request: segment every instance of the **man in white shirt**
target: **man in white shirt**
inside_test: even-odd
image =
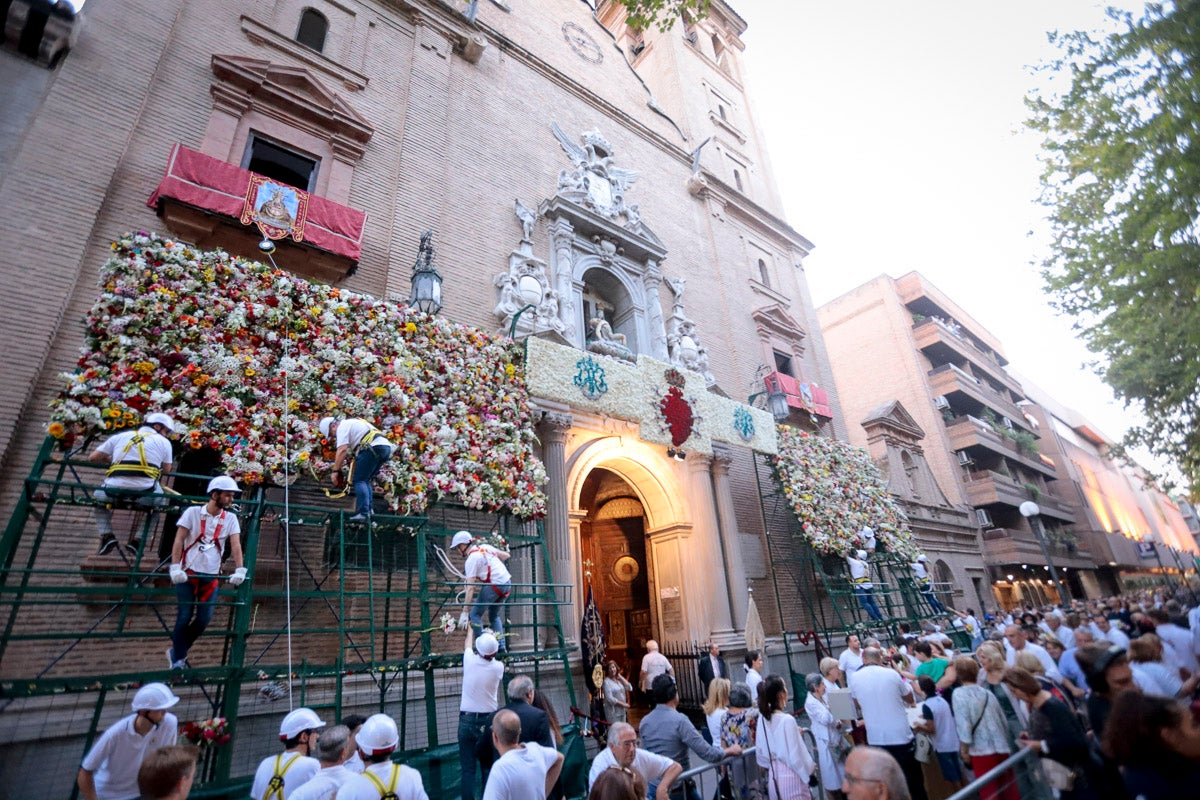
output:
[[[555,749],[543,747],[535,742],[520,743],[520,720],[516,713],[505,708],[496,714],[491,727],[493,744],[500,756],[490,771],[482,800],[544,800],[559,777],[565,757]]]
[[[168,436],[176,431],[175,423],[169,415],[161,413],[151,413],[137,430],[119,433],[105,440],[87,459],[94,463],[106,463],[110,465],[100,489],[94,491],[93,496],[99,503],[94,512],[100,539],[98,555],[106,555],[115,551],[118,545],[112,526],[112,509],[108,502],[124,493],[161,492],[161,479],[171,472],[173,464],[173,451]],[[140,497],[135,500],[136,505],[150,508],[151,513],[166,501],[160,497]],[[134,533],[125,546],[126,553],[130,559],[136,558],[141,544]],[[147,524],[147,529],[153,529],[153,520]]]
[[[757,702],[758,688],[763,680],[762,670],[763,668],[763,658],[761,653],[756,650],[749,650],[744,657],[746,675],[745,682],[749,688],[752,698]]]
[[[619,722],[611,726],[608,735],[608,746],[596,756],[589,771],[588,786],[589,792],[598,776],[607,768],[615,766],[631,769],[642,775],[647,787],[657,784],[656,800],[668,800],[670,787],[682,771],[682,766],[674,760],[637,747],[637,735],[633,727],[627,723]]]
[[[642,659],[640,675],[640,687],[643,692],[648,692],[655,678],[660,675],[665,674],[673,676],[673,668],[668,659],[659,652],[659,644],[654,640],[648,640],[646,644],[647,652]]]
[[[838,657],[839,667],[848,680],[849,676],[862,667],[863,661],[861,643],[860,637],[856,634],[851,634],[846,637],[847,649]]]
[[[1097,639],[1102,639],[1124,649],[1128,648],[1130,641],[1129,637],[1115,625],[1103,614],[1098,614],[1093,616],[1093,629]]]
[[[350,521],[367,521],[373,512],[373,488],[371,482],[384,464],[391,458],[394,447],[383,435],[380,430],[364,419],[352,418],[341,420],[331,417],[321,419],[318,426],[322,437],[336,443],[335,459],[331,471],[331,480],[335,488],[341,488],[343,481],[341,471],[348,457],[354,458],[351,476],[356,502],[356,511]]]
[[[366,766],[362,774],[351,774],[337,791],[337,800],[376,800],[388,796],[403,800],[428,800],[420,773],[408,766],[392,762],[392,755],[399,742],[398,729],[393,719],[385,714],[374,714],[365,721],[355,738],[359,752]]]
[[[1074,634],[1072,629],[1063,623],[1062,617],[1060,613],[1056,611],[1052,611],[1046,615],[1040,627],[1049,634],[1053,635],[1063,645],[1064,649],[1069,649],[1074,646]]]
[[[504,605],[511,593],[511,575],[504,563],[509,555],[481,542],[476,542],[469,531],[458,531],[453,538],[450,546],[465,558],[464,573],[468,581],[463,611],[477,637],[483,633],[483,618],[487,616],[489,626],[497,639],[501,654],[507,650],[504,634]],[[460,615],[460,625],[464,621]]]
[[[1149,612],[1149,616],[1156,626],[1155,631],[1162,641],[1171,647],[1164,647],[1164,661],[1169,651],[1173,663],[1167,664],[1177,669],[1185,669],[1189,674],[1194,674],[1200,671],[1196,656],[1192,648],[1192,632],[1172,623],[1168,612],[1162,608],[1156,608]]]
[[[920,763],[916,760],[913,742],[914,735],[909,722],[907,708],[914,705],[914,694],[911,687],[898,672],[882,665],[882,650],[870,647],[863,651],[863,666],[848,679],[850,693],[862,713],[868,744],[886,750],[897,760],[904,772],[913,800],[927,800]]]
[[[851,584],[863,609],[871,620],[882,620],[882,614],[873,596],[873,584],[870,579],[870,573],[867,561],[868,555],[866,550],[858,550],[855,555],[846,557]]]
[[[165,684],[155,682],[146,684],[137,691],[132,702],[133,714],[123,718],[108,728],[83,759],[77,778],[81,796],[86,800],[135,800],[140,797],[138,773],[143,760],[156,749],[176,744],[178,724],[177,718],[167,710],[180,701]]]
[[[284,743],[285,752],[264,758],[257,769],[250,794],[251,800],[287,800],[301,786],[309,781],[320,769],[320,761],[310,756],[316,747],[320,729],[326,725],[311,709],[301,707],[287,714],[282,720],[279,731],[279,739]]]
[[[298,788],[291,796],[291,800],[333,800],[339,789],[354,773],[344,766],[351,753],[353,746],[350,729],[344,725],[337,725],[323,732],[319,738],[315,752],[321,766],[320,771],[310,780]]]
[[[166,654],[171,669],[189,669],[188,652],[212,620],[218,592],[222,557],[227,541],[236,567],[229,579],[231,586],[239,586],[247,577],[240,540],[240,526],[237,516],[229,511],[240,489],[235,481],[227,476],[217,476],[210,481],[207,488],[209,500],[205,505],[189,507],[180,517],[173,545],[169,575],[176,588],[178,606],[171,647]]]
[[[487,728],[489,717],[499,709],[498,688],[504,672],[504,664],[495,658],[498,648],[497,640],[492,634],[484,634],[475,641],[473,629],[468,626],[463,659],[463,684],[458,731],[461,794],[462,800],[474,800],[476,774],[477,750],[489,734]],[[483,776],[485,783],[488,777],[485,769]]]
[[[1189,611],[1187,616],[1192,637],[1192,654],[1200,660],[1200,604]]]
[[[1026,632],[1016,624],[1007,626],[1005,630],[1006,648],[1006,660],[1009,666],[1015,666],[1017,654],[1022,651],[1028,651],[1035,655],[1045,670],[1046,676],[1056,680],[1061,680],[1061,674],[1055,661],[1044,648],[1028,640]]]

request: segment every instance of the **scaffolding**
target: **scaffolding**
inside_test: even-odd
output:
[[[900,623],[906,623],[914,630],[919,630],[922,622],[946,615],[935,611],[927,596],[918,586],[908,559],[878,549],[868,560],[873,594],[883,619],[872,620],[863,608],[850,578],[845,558],[837,555],[819,553],[812,548],[781,489],[769,455],[756,453],[754,457],[755,475],[765,535],[771,564],[770,575],[783,631],[783,639],[796,702],[802,704],[806,693],[804,671],[796,666],[798,651],[815,639],[818,648],[832,654],[850,634],[879,638],[887,647],[900,631]],[[783,610],[797,605],[783,599],[793,594],[808,614],[811,630],[793,630]],[[949,631],[956,647],[969,648],[969,637],[965,632]],[[934,594],[946,588],[931,583]]]
[[[0,541],[0,744],[0,783],[24,799],[75,797],[78,763],[105,727],[128,713],[133,692],[144,682],[165,681],[182,699],[173,711],[181,721],[227,717],[232,741],[203,750],[193,797],[244,797],[259,760],[278,751],[277,725],[290,707],[308,706],[331,723],[348,713],[389,713],[401,731],[396,758],[421,771],[430,797],[458,796],[457,721],[465,631],[445,632],[442,620],[458,618],[463,584],[444,559],[449,537],[458,529],[507,540],[514,583],[506,611],[509,650],[506,673],[529,673],[558,709],[576,706],[569,654],[559,609],[569,603],[569,585],[553,583],[541,524],[441,503],[419,518],[377,514],[370,525],[349,521],[351,513],[312,483],[249,489],[236,505],[249,579],[237,588],[222,581],[213,620],[188,657],[194,668],[171,671],[164,655],[174,623],[175,591],[167,576],[174,517],[189,505],[204,503],[201,487],[186,495],[125,494],[113,501],[114,523],[134,547],[104,556],[90,556],[96,541],[94,511],[103,468],[57,448],[55,439],[45,440]],[[177,474],[174,486],[202,487],[208,476]],[[568,747],[583,748],[574,727],[567,725]]]

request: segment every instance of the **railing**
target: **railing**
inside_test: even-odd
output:
[[[1017,785],[1018,778],[1014,768],[1023,763],[1030,769],[1036,765],[1033,761],[1034,751],[1023,747],[1018,752],[970,783],[962,789],[950,796],[947,800],[976,800],[982,796],[982,789],[989,788],[988,797],[1000,797],[1007,786]]]
[[[671,663],[679,695],[679,707],[686,709],[699,709],[705,701],[704,688],[699,678],[698,665],[701,653],[706,653],[707,649],[697,642],[684,643],[664,642],[660,651]]]
[[[757,765],[756,748],[752,746],[743,750],[742,755],[727,757],[716,763],[706,763],[682,772],[671,785],[672,791],[682,786],[685,781],[691,781],[698,785],[701,798],[714,797],[722,773],[729,775],[734,797],[754,796],[755,793],[747,791],[753,783],[767,780],[768,773]],[[820,763],[815,739],[809,729],[800,727],[801,736],[815,765]],[[818,779],[816,787],[812,789],[813,800],[822,800],[827,797],[822,781]],[[764,783],[761,796],[768,796]],[[815,774],[819,776],[819,766]]]

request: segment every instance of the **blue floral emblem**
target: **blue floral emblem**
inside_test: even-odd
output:
[[[749,441],[754,438],[756,430],[752,415],[749,410],[742,406],[737,406],[734,411],[734,416],[733,427],[739,435],[744,441]]]
[[[574,385],[580,388],[584,395],[590,399],[595,400],[608,391],[604,368],[595,359],[588,355],[578,361],[576,365],[578,371],[573,380]]]

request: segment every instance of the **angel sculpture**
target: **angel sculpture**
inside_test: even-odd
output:
[[[583,145],[577,144],[552,121],[552,131],[576,168],[569,183],[580,186],[580,191],[584,196],[576,199],[582,201],[611,218],[626,212],[624,195],[638,177],[637,171],[612,167],[612,147],[599,132],[588,132],[583,135]],[[566,182],[560,174],[560,191]]]

